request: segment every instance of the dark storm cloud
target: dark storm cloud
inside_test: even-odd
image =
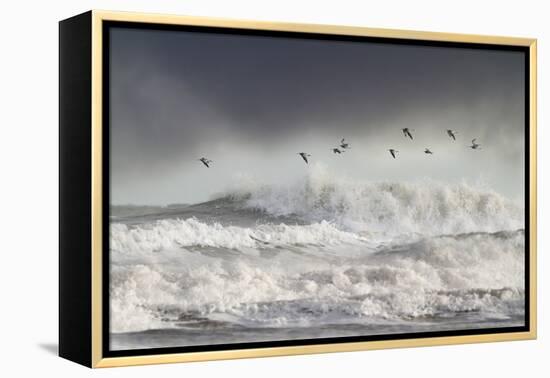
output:
[[[411,124],[427,135],[439,133],[446,128],[459,128],[463,135],[471,135],[502,148],[502,159],[516,159],[522,148],[523,102],[523,55],[519,52],[348,42],[200,33],[122,29],[113,29],[111,37],[111,120],[113,183],[117,184],[149,170],[175,170],[177,161],[188,161],[207,153],[205,147],[229,141],[238,149],[242,145],[258,145],[267,149],[305,135],[332,135],[355,136],[376,140]]]

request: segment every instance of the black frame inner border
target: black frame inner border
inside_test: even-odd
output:
[[[102,87],[102,143],[103,147],[102,166],[103,183],[102,187],[103,209],[102,227],[103,231],[102,250],[102,289],[102,358],[216,351],[330,344],[409,339],[507,333],[516,332],[528,332],[530,328],[530,177],[530,51],[529,46],[513,46],[507,45],[417,40],[401,38],[354,36],[315,33],[259,30],[219,27],[183,25],[173,25],[118,21],[102,21],[102,64],[103,68]],[[525,325],[517,327],[490,328],[394,334],[289,340],[191,346],[135,349],[110,351],[110,306],[109,295],[110,273],[109,224],[110,214],[110,100],[109,96],[110,82],[110,31],[111,27],[158,31],[172,31],[214,33],[267,37],[275,37],[309,39],[328,41],[346,41],[401,45],[478,49],[523,52],[525,57],[524,61],[525,71],[524,115],[525,135],[525,260]]]

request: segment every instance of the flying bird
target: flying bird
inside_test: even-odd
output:
[[[341,153],[345,152],[345,150],[341,150],[337,148],[332,148],[332,152],[336,154],[343,154]]]
[[[412,134],[410,132],[409,128],[403,128],[402,131],[405,137],[409,137],[412,141],[413,137]]]
[[[433,154],[433,153],[429,148],[425,148],[424,153],[427,154]]]
[[[454,140],[456,140],[456,136],[454,135],[458,132],[451,130],[447,130],[447,133],[449,136],[450,137]]]
[[[305,162],[307,164],[308,164],[308,160],[307,158],[311,156],[311,155],[304,152],[301,152],[297,154],[300,155]]]
[[[400,151],[398,151],[394,149],[389,149],[388,151],[389,151],[391,155],[395,160],[396,156],[396,154]]]
[[[201,161],[207,168],[211,167],[208,165],[210,164],[214,161],[208,159],[204,157],[201,158],[197,160]]]
[[[341,148],[346,149],[350,148],[350,144],[346,142],[345,143],[345,138],[342,138],[340,145]]]
[[[472,145],[470,146],[469,147],[473,149],[479,149],[481,145],[475,142],[476,141],[475,137],[473,140],[472,138]]]

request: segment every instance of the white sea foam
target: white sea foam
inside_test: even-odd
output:
[[[244,199],[246,207],[262,210],[269,214],[279,216],[297,216],[309,222],[331,221],[348,230],[378,232],[394,235],[408,233],[419,233],[425,235],[450,234],[472,232],[491,232],[520,229],[524,224],[524,212],[522,206],[487,188],[477,188],[467,184],[449,184],[430,181],[405,183],[369,182],[359,182],[347,179],[337,178],[316,166],[307,177],[289,186],[269,186],[248,184],[243,188],[234,188],[226,194],[228,198]]]
[[[301,244],[314,244],[329,245],[367,243],[367,239],[354,233],[339,230],[332,224],[326,221],[307,225],[297,225],[291,226],[283,224],[274,225],[272,224],[262,225],[252,228],[229,226],[223,226],[219,223],[209,224],[201,222],[194,218],[187,219],[167,219],[137,226],[129,226],[122,224],[112,224],[110,231],[110,246],[111,250],[130,253],[156,251],[193,246],[235,249],[262,247],[287,246]]]
[[[362,321],[412,319],[419,317],[467,311],[479,312],[497,317],[523,312],[524,284],[524,231],[489,233],[424,238],[409,244],[387,244],[375,253],[339,259],[324,259],[327,252],[339,249],[337,244],[320,247],[306,244],[297,248],[309,254],[293,254],[288,251],[255,256],[207,255],[185,248],[170,252],[166,250],[148,253],[143,256],[165,256],[164,260],[152,260],[142,257],[142,264],[126,264],[124,258],[117,259],[126,253],[114,251],[111,275],[111,330],[115,333],[176,326],[181,322],[182,315],[227,320],[257,326],[309,325],[313,322]],[[315,261],[311,261],[311,255],[318,255]]]
[[[285,187],[254,185],[233,189],[211,202],[188,206],[151,217],[133,218],[125,223],[112,223],[110,231],[111,270],[110,274],[111,332],[125,332],[181,326],[204,320],[258,327],[278,327],[323,324],[392,321],[407,321],[424,317],[450,316],[464,312],[491,318],[504,318],[523,314],[525,273],[524,212],[522,206],[490,190],[463,184],[447,184],[432,182],[398,183],[368,183],[339,179],[314,168],[309,176],[293,185]]]

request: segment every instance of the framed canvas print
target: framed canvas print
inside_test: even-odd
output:
[[[93,11],[60,22],[60,356],[90,367],[98,367],[525,339],[536,338],[536,41],[532,39],[449,34],[320,25],[292,24]]]

